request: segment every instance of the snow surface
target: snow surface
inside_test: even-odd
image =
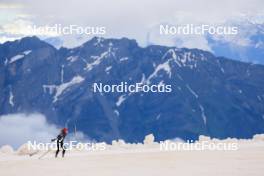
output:
[[[13,148],[9,145],[5,145],[0,148],[0,153],[13,154],[14,152]]]
[[[177,175],[184,176],[209,176],[214,175],[237,176],[263,176],[264,169],[263,165],[264,161],[264,134],[255,135],[253,139],[245,140],[232,139],[230,138],[224,140],[214,139],[204,136],[199,136],[199,142],[207,142],[210,144],[227,144],[234,143],[238,145],[238,150],[229,151],[205,150],[201,151],[195,150],[183,151],[185,150],[169,151],[164,151],[160,150],[160,144],[154,141],[155,137],[151,134],[145,137],[144,143],[131,144],[120,139],[112,142],[112,145],[106,145],[105,150],[98,151],[72,150],[66,152],[66,156],[62,160],[60,152],[59,158],[54,158],[55,151],[51,151],[41,159],[37,159],[47,151],[31,151],[26,149],[24,145],[14,152],[10,146],[5,146],[0,149],[0,174],[6,176],[18,176],[16,175],[27,176],[35,175],[42,176],[50,175],[59,176],[72,175],[85,176],[89,175],[104,176],[111,175],[115,176],[119,175],[134,176],[143,176],[147,175],[160,176],[160,175],[173,176]],[[182,143],[182,140],[177,138],[173,140],[167,140],[168,143]]]

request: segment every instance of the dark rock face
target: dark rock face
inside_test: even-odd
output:
[[[174,48],[159,46],[150,46],[146,48],[139,47],[135,41],[124,38],[120,39],[112,39],[94,38],[81,46],[73,49],[62,48],[58,50],[35,37],[27,37],[18,41],[8,42],[0,46],[0,115],[21,112],[27,113],[38,112],[45,114],[49,121],[62,126],[67,124],[72,131],[74,125],[90,137],[100,141],[109,141],[120,138],[130,142],[142,141],[146,134],[153,133],[157,140],[161,140],[178,137],[185,139],[196,139],[198,135],[202,134],[220,138],[230,137],[247,138],[254,134],[264,132],[264,66],[244,63],[224,58],[216,57],[210,53],[198,49]],[[123,81],[132,84],[140,82],[147,84],[172,84],[172,93],[117,93],[93,93],[92,83],[101,83],[108,84],[118,84]]]

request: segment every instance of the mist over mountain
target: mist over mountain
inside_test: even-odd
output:
[[[146,134],[153,133],[157,140],[171,139],[178,137],[185,139],[195,139],[201,134],[222,138],[230,137],[249,138],[254,134],[264,132],[264,66],[255,64],[245,63],[221,57],[217,57],[209,52],[197,49],[192,49],[160,46],[154,45],[143,48],[139,46],[136,41],[125,38],[119,39],[108,39],[95,37],[78,47],[70,49],[64,48],[57,49],[51,45],[34,37],[27,37],[20,40],[0,44],[0,115],[15,113],[31,113],[36,112],[44,114],[49,122],[61,126],[67,125],[71,131],[75,127],[90,137],[99,141],[105,141],[109,142],[114,139],[123,139],[130,142],[142,141]],[[150,84],[172,84],[172,92],[168,93],[93,93],[92,84],[98,82],[109,84],[118,84],[123,81],[132,84],[139,83]]]
[[[154,26],[148,31],[148,35],[147,40],[148,44],[159,44],[168,46],[172,46],[192,48],[198,48],[204,50],[210,51],[216,56],[221,56],[245,62],[257,64],[264,64],[264,58],[263,60],[264,50],[264,28],[263,15],[257,16],[242,15],[235,18],[232,18],[221,23],[212,24],[212,26],[233,27],[237,27],[238,31],[237,35],[229,35],[211,34],[207,32],[205,35],[185,35],[181,34],[173,35],[161,35],[159,29],[161,25],[178,26],[182,25],[180,19],[173,23],[165,22]],[[202,24],[195,24],[199,26]]]

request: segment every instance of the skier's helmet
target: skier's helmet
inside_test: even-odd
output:
[[[63,128],[62,131],[65,135],[66,134],[68,133],[68,129],[67,128]]]

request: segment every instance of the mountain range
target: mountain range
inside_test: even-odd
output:
[[[231,59],[215,56],[211,53],[203,50],[152,45],[144,48],[140,47],[135,40],[125,38],[117,39],[108,39],[95,37],[80,46],[71,49],[65,48],[58,49],[36,37],[27,37],[0,45],[0,115],[15,113],[31,113],[38,112],[44,114],[49,122],[61,126],[68,126],[70,130],[76,128],[95,140],[109,142],[114,139],[123,139],[129,142],[141,142],[146,134],[153,133],[158,141],[168,139],[178,138],[187,139],[197,139],[200,134],[218,138],[234,137],[241,138],[248,138],[255,134],[264,132],[264,65],[245,63]],[[100,82],[106,84],[117,84],[121,82],[152,84],[172,84],[172,92],[166,93],[152,93],[148,92],[130,93],[93,93],[92,84]]]

